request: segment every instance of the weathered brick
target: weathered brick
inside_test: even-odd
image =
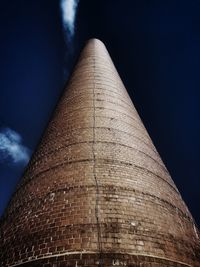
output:
[[[199,232],[192,217],[151,140],[103,44],[97,40],[91,40],[84,49],[77,65],[38,147],[31,160],[1,220],[0,261],[1,266],[47,267],[51,266],[58,267],[102,266],[157,267],[200,267],[200,247]]]

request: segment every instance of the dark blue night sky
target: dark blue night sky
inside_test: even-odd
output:
[[[30,157],[39,141],[62,91],[65,82],[86,40],[93,37],[101,39],[105,44],[134,103],[154,143],[184,199],[199,226],[200,224],[200,186],[199,173],[200,159],[199,155],[200,143],[200,104],[200,15],[200,1],[196,0],[169,1],[151,0],[80,0],[77,11],[75,35],[71,41],[67,43],[64,35],[59,0],[19,0],[17,1],[1,1],[0,32],[0,79],[1,83],[0,92],[0,213],[2,213]],[[4,147],[12,143],[12,151]]]

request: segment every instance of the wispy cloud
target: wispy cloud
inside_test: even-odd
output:
[[[22,138],[18,133],[13,130],[9,128],[2,128],[0,131],[0,161],[1,163],[6,161],[7,162],[14,164],[24,164],[24,165],[28,163],[30,156],[30,151],[27,147],[23,145]]]
[[[65,38],[66,36],[67,41],[71,41],[72,38],[74,34],[75,24],[75,22],[76,12],[79,0],[59,0],[61,1],[60,4],[62,15],[63,25],[65,33]]]
[[[71,70],[74,58],[74,47],[75,49],[74,43],[75,25],[75,21],[79,0],[60,0],[60,7],[62,19],[63,28],[63,32],[65,41],[65,47],[63,70],[63,82],[66,82],[68,79],[70,71]]]

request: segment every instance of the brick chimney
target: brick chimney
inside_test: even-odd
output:
[[[34,154],[1,220],[0,261],[1,266],[46,267],[77,267],[84,266],[91,267],[95,266],[108,267],[112,266],[171,267],[200,267],[200,245],[199,232],[188,209],[155,148],[118,74],[106,49],[101,41],[92,38],[85,46],[69,82],[59,102],[38,148]]]

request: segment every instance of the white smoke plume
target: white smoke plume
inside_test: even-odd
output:
[[[21,164],[25,165],[28,163],[30,156],[30,151],[27,147],[22,144],[22,138],[18,133],[13,130],[9,128],[2,128],[0,132],[0,162],[4,162],[6,161],[13,164]]]
[[[71,41],[72,38],[74,34],[75,26],[75,20],[77,8],[79,0],[59,0],[61,1],[60,4],[62,15],[63,25],[67,41]]]

